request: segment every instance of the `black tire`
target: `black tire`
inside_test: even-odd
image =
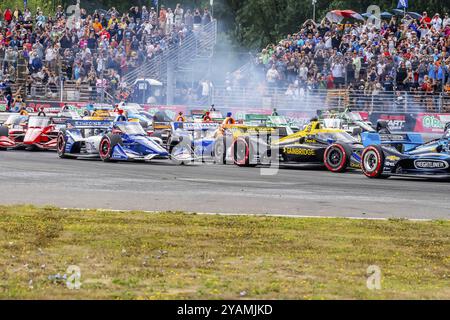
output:
[[[121,138],[119,135],[107,134],[101,140],[99,146],[99,154],[101,159],[105,162],[111,162],[115,160],[111,160],[112,155],[114,147],[117,145],[122,145],[123,143]]]
[[[386,175],[383,175],[383,171],[385,159],[384,153],[381,147],[377,145],[371,145],[363,150],[361,158],[361,167],[363,172],[367,177],[375,179],[384,179],[390,177]]]
[[[68,158],[65,153],[66,145],[67,141],[66,136],[66,130],[62,128],[58,134],[57,141],[57,153],[60,158]]]
[[[348,145],[336,143],[331,145],[325,150],[324,155],[324,163],[327,169],[332,172],[338,173],[345,172],[349,166],[351,153],[352,153],[352,150]]]
[[[5,126],[0,126],[0,137],[3,136],[8,137],[9,135],[9,128]]]
[[[221,138],[216,139],[214,146],[214,156],[213,154],[214,162],[217,164],[225,164],[226,162],[226,147],[225,138],[223,137],[219,137]]]
[[[9,135],[9,131],[8,127],[4,126],[0,126],[0,137],[8,137]],[[4,151],[8,149],[6,148],[4,148],[0,147],[0,151]]]

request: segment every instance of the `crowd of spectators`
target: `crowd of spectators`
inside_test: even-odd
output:
[[[304,23],[299,32],[288,36],[277,44],[267,46],[257,57],[257,70],[266,87],[283,91],[285,95],[295,97],[300,92],[331,89],[345,89],[351,92],[377,93],[401,91],[423,92],[429,94],[442,92],[450,88],[450,19],[449,14],[428,16],[424,11],[421,19],[414,19],[409,16],[394,16],[389,20],[382,21],[380,28],[357,21],[352,23],[342,24],[332,23],[325,19],[319,23],[309,20]]]
[[[21,10],[17,7],[13,9],[0,7],[0,83],[15,83],[17,74],[18,62],[21,57],[26,62],[30,88],[37,84],[48,85],[51,94],[56,94],[60,81],[71,81],[77,86],[86,86],[92,89],[93,99],[101,87],[106,87],[115,92],[128,89],[130,85],[121,80],[123,75],[172,46],[178,45],[199,26],[207,24],[213,20],[208,9],[184,9],[179,3],[173,10],[162,5],[158,13],[154,7],[132,7],[126,12],[120,12],[113,7],[109,10],[97,10],[89,13],[81,7],[69,14],[59,5],[54,14],[49,15],[39,8],[33,13],[28,9]]]

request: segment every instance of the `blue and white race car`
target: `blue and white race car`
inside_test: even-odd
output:
[[[219,127],[219,123],[207,122],[209,123],[191,122],[173,122],[171,125],[171,134],[168,143],[168,147],[173,159],[184,160],[195,160],[199,159],[204,160],[212,160],[214,156],[214,150],[216,139],[215,135]]]
[[[405,146],[399,148],[394,145],[385,144],[377,145],[376,144],[370,145],[364,149],[361,159],[361,165],[363,173],[370,178],[384,178],[397,175],[398,176],[437,177],[450,177],[450,122],[445,126],[445,133],[441,138],[412,147]]]
[[[169,154],[163,147],[160,139],[149,137],[138,122],[120,122],[88,120],[73,120],[68,122],[66,129],[61,129],[57,141],[57,151],[60,158],[99,158],[105,161],[125,161],[130,160],[141,161],[145,161],[157,158],[162,159],[169,159]]]

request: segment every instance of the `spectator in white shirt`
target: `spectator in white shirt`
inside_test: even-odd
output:
[[[431,21],[432,26],[438,31],[440,31],[442,27],[442,22],[443,22],[441,18],[440,17],[439,13],[436,13],[432,20]]]
[[[266,79],[268,83],[271,87],[275,87],[276,85],[277,80],[281,79],[280,78],[280,76],[274,64],[273,64],[271,68],[267,71],[266,78]]]

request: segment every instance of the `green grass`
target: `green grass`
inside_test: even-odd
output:
[[[364,299],[450,299],[450,221],[415,222],[400,220],[381,221],[338,219],[306,219],[236,216],[231,217],[190,215],[181,213],[162,213],[158,214],[64,210],[49,207],[39,208],[28,206],[0,207],[0,298],[7,299],[105,299]],[[82,284],[80,290],[69,290],[62,281],[51,281],[48,277],[57,273],[64,274],[69,265],[80,266]],[[366,285],[368,265],[378,265],[382,272],[381,290],[368,290]]]

